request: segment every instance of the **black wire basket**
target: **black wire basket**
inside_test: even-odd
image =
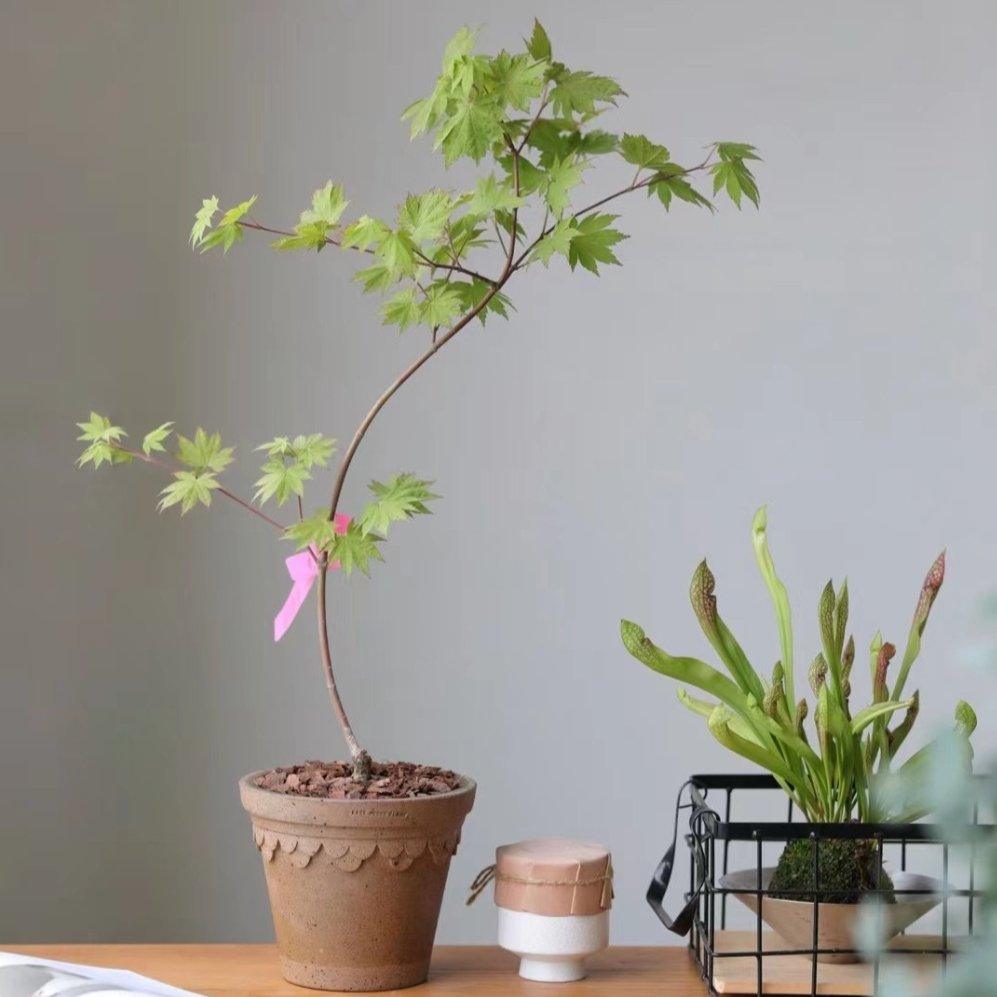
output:
[[[917,958],[922,966],[930,956],[942,973],[961,939],[972,935],[981,893],[977,886],[975,844],[994,827],[980,824],[978,807],[967,808],[967,821],[954,837],[951,828],[929,824],[811,823],[795,819],[792,801],[788,801],[786,822],[734,821],[731,816],[736,809],[770,809],[773,801],[760,793],[774,790],[786,799],[772,775],[694,775],[681,788],[676,804],[673,842],[655,871],[646,899],[667,930],[687,937],[709,995],[714,995],[726,960],[740,960],[742,980],[736,986],[726,983],[723,990],[760,995],[780,992],[780,981],[796,973],[788,992],[801,993],[808,982],[810,997],[829,992],[821,974],[825,962],[866,961],[869,993],[878,991],[881,956],[877,953],[867,957],[857,948],[820,946],[820,908],[833,903],[834,890],[821,885],[818,842],[824,840],[870,840],[876,843],[879,860],[898,864],[900,872],[907,873],[909,861],[940,873],[940,882],[931,888],[894,889],[897,901],[932,894],[932,903],[941,913],[937,935],[908,937],[889,949],[889,958]],[[788,941],[765,928],[762,911],[768,891],[763,855],[801,838],[813,841],[813,889],[808,889],[805,912],[810,922],[805,943]],[[679,821],[682,812],[689,811],[689,831],[683,837],[690,856],[689,885],[680,914],[672,920],[663,904],[675,863]],[[728,932],[728,897],[734,893],[746,898],[754,913],[742,911],[751,924],[750,932]],[[728,878],[731,856],[747,854],[755,875],[744,872],[735,887]],[[773,971],[778,958],[781,969],[767,977],[766,961]],[[751,970],[747,984],[743,976],[746,964]]]

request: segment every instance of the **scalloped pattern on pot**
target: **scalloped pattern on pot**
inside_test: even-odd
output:
[[[460,831],[442,838],[432,839],[422,838],[399,840],[355,840],[306,838],[266,830],[254,827],[254,841],[266,861],[271,862],[278,851],[282,851],[295,867],[305,869],[321,852],[321,859],[336,866],[342,872],[355,872],[377,851],[387,859],[392,868],[401,872],[409,868],[415,859],[427,852],[435,864],[442,865],[456,852],[460,839]]]

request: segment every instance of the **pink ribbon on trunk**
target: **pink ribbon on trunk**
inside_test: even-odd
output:
[[[312,547],[285,558],[285,564],[293,585],[282,607],[274,619],[274,641],[279,641],[290,627],[308,595],[315,580],[319,576],[318,551]],[[345,533],[351,520],[350,516],[338,513],[333,520],[336,533],[341,534]],[[336,570],[340,566],[337,560],[328,565],[329,570]]]

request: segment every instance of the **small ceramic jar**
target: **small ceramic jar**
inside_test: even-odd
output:
[[[527,979],[546,982],[567,982],[585,978],[585,957],[607,947],[609,939],[609,914],[612,898],[612,870],[610,852],[601,845],[560,838],[538,838],[498,847],[494,869],[495,901],[498,908],[498,944],[520,956],[519,975]]]

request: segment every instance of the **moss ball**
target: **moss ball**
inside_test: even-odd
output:
[[[782,899],[812,902],[816,899],[826,903],[855,904],[872,891],[880,890],[882,901],[895,904],[894,884],[880,865],[878,843],[872,840],[827,839],[814,842],[809,839],[799,839],[788,842],[781,856],[768,888],[771,896]],[[819,893],[814,873],[814,849],[817,844]]]

